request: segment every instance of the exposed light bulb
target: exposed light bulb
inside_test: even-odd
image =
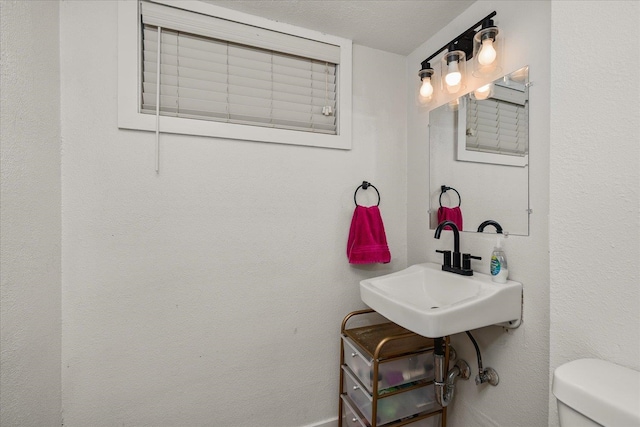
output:
[[[488,98],[491,92],[491,83],[488,84],[483,86],[479,88],[474,91],[474,95],[477,100],[484,100]]]
[[[445,81],[448,86],[453,87],[459,85],[461,81],[462,77],[458,67],[458,61],[451,61],[448,65],[448,69],[447,73],[445,77]]]
[[[448,64],[448,71],[445,77],[445,81],[447,86],[447,91],[450,93],[456,93],[460,90],[461,86],[462,75],[459,70],[457,61],[453,61]]]
[[[460,82],[462,77],[460,72],[456,71],[457,72],[452,72],[447,74],[445,78],[446,83],[450,86],[454,86],[459,85]]]
[[[497,56],[497,53],[493,45],[493,41],[491,38],[487,38],[482,41],[482,46],[478,54],[478,63],[485,66],[492,64],[495,60]]]
[[[424,77],[422,80],[422,84],[420,90],[420,95],[424,98],[429,98],[433,95],[434,89],[431,82],[431,78],[429,77]]]

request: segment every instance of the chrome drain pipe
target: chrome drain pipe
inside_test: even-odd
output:
[[[454,397],[455,387],[455,381],[457,377],[467,380],[470,378],[470,369],[468,363],[461,359],[456,361],[452,369],[447,371],[448,367],[445,363],[445,356],[446,344],[444,338],[437,338],[434,340],[435,346],[434,351],[435,387],[436,401],[443,407],[447,407]]]

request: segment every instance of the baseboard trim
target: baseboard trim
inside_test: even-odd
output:
[[[338,418],[336,417],[334,418],[333,418],[316,423],[307,425],[302,427],[337,427],[338,425]]]

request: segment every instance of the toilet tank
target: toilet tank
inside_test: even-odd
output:
[[[640,372],[605,361],[597,359],[579,359],[559,366],[554,373],[552,390],[559,403],[559,412],[569,411],[564,405],[596,423],[606,427],[629,426],[640,426]],[[563,418],[561,415],[561,426]]]

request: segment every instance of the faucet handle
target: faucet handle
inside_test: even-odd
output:
[[[468,270],[472,269],[471,268],[471,259],[481,260],[482,258],[478,256],[474,256],[468,253],[463,253],[462,256],[462,268]]]
[[[443,265],[449,267],[451,267],[451,258],[452,252],[449,250],[436,250],[437,253],[442,253],[443,255]]]

